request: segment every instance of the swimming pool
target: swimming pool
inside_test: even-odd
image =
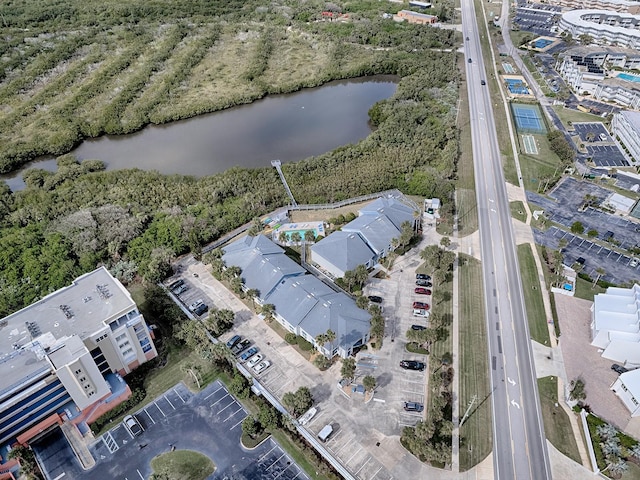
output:
[[[640,82],[640,76],[631,74],[624,73],[620,73],[616,76],[624,80],[635,82]]]

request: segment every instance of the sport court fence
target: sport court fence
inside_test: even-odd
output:
[[[547,120],[541,111],[539,105],[533,104],[510,103],[510,110],[515,123],[517,132],[521,134],[546,134],[548,130]]]

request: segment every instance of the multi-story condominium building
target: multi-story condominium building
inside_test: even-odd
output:
[[[632,158],[629,159],[633,165],[640,165],[640,112],[634,111],[622,111],[614,115],[611,126],[612,132],[616,139],[626,147],[627,152]]]
[[[0,459],[0,463],[6,463],[9,447],[15,443],[28,444],[62,423],[85,424],[91,422],[129,397],[132,392],[121,377],[157,355],[152,333],[128,291],[102,267],[76,279],[71,285],[54,292],[33,304],[0,320]]]
[[[570,8],[575,10],[584,9],[592,9],[614,11],[623,13],[638,14],[640,13],[640,3],[628,0],[554,0],[553,4],[557,6]]]
[[[604,82],[597,86],[593,94],[595,99],[598,100],[618,104],[618,105],[632,109],[640,109],[640,89],[633,88],[629,82],[619,80],[616,78],[607,78]]]
[[[583,35],[589,35],[595,43],[613,45],[630,48],[640,48],[640,16],[624,13],[620,13],[603,10],[576,10],[563,13],[558,26],[560,31],[570,33],[574,38]]]

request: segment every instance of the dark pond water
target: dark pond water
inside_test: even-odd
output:
[[[271,160],[280,159],[283,163],[300,160],[330,151],[339,146],[358,142],[372,132],[368,120],[368,110],[377,102],[394,94],[397,86],[397,77],[377,76],[344,81],[332,82],[323,86],[290,94],[267,97],[251,104],[158,126],[149,126],[134,134],[117,136],[105,136],[85,141],[72,152],[79,159],[99,159],[105,162],[108,170],[131,168],[160,171],[165,174],[180,174],[204,176],[221,172],[235,166],[248,167],[270,166]],[[2,177],[14,191],[24,188],[22,176],[24,170]],[[35,167],[52,171],[56,169],[55,159],[50,158],[30,163],[25,169]]]

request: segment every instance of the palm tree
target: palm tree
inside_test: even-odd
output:
[[[265,316],[265,320],[269,322],[271,322],[274,318],[275,306],[272,304],[264,304],[261,309],[261,313]]]
[[[290,237],[291,241],[298,244],[299,243],[302,241],[302,237],[299,232],[293,232]]]
[[[287,237],[288,239],[286,232],[282,231],[279,234],[278,239],[281,244],[285,244],[287,241]]]
[[[336,338],[336,333],[329,328],[324,334],[318,334],[315,338],[316,343],[319,347],[323,347],[329,342],[329,351],[332,352],[333,350],[333,343]]]
[[[246,293],[249,298],[250,298],[252,303],[252,307],[255,308],[255,298],[259,297],[259,291],[256,289],[248,289]]]
[[[314,242],[316,237],[315,232],[314,230],[306,230],[304,234],[304,238],[306,242]]]

